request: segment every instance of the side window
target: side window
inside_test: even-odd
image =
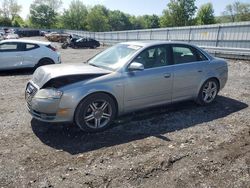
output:
[[[208,60],[206,56],[202,54],[199,50],[196,50],[196,51],[198,58],[199,61],[204,61]]]
[[[6,43],[0,44],[0,52],[8,52],[17,51],[18,47],[18,44],[13,42],[11,43]]]
[[[180,64],[192,62],[198,61],[198,59],[196,55],[193,50],[189,47],[183,46],[175,46],[171,47],[173,48],[173,56],[175,64]]]
[[[39,47],[35,44],[31,44],[27,43],[26,46],[26,50],[31,50]]]
[[[169,65],[169,63],[167,57],[167,48],[164,46],[157,46],[155,47],[149,48],[140,53],[135,59],[134,61],[140,63],[141,63],[144,65],[145,69],[159,67]]]

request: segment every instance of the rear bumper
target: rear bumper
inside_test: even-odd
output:
[[[224,88],[228,79],[228,69],[227,68],[222,72],[220,74],[220,90]]]

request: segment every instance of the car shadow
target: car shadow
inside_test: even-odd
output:
[[[28,69],[22,69],[8,70],[2,71],[1,69],[0,74],[0,76],[12,76],[27,75],[32,75],[34,73],[34,69],[30,68],[26,68]]]
[[[190,101],[148,109],[120,117],[114,124],[113,128],[107,130],[99,133],[92,133],[92,134],[83,132],[75,126],[71,124],[53,124],[41,122],[34,119],[31,122],[32,129],[36,136],[45,144],[55,149],[62,150],[74,155],[75,154],[96,150],[105,147],[109,147],[130,142],[136,140],[143,139],[147,137],[154,136],[165,141],[171,141],[163,134],[170,132],[176,131],[192,127],[205,122],[209,122],[224,117],[248,107],[248,105],[237,100],[221,96],[218,96],[217,100],[213,104],[206,106],[199,106]]]

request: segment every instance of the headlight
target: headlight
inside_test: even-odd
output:
[[[47,89],[42,89],[38,91],[35,97],[37,98],[41,98],[56,99],[60,99],[63,93],[63,92],[53,88],[49,88]]]

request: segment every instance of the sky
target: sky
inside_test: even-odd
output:
[[[159,16],[163,14],[162,13],[163,9],[165,9],[170,0],[82,0],[83,3],[88,6],[93,6],[97,4],[101,4],[105,6],[107,8],[111,10],[119,10],[125,13],[128,13],[135,16],[148,14],[150,15],[155,14]],[[211,1],[203,0],[196,0],[196,5],[198,8],[203,4],[210,2],[213,4],[214,12],[216,16],[219,16],[224,10],[226,5],[234,2],[237,0],[209,0]],[[25,19],[29,13],[29,7],[33,0],[18,0],[18,3],[22,5],[22,9],[21,16]],[[71,1],[72,0],[62,0],[63,4],[61,11],[64,9],[67,9]],[[250,0],[240,0],[240,2],[246,3],[250,3]]]

